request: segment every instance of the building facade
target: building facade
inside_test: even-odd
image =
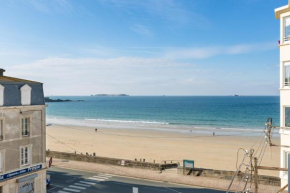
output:
[[[280,52],[280,122],[281,130],[280,128],[281,144],[281,154],[280,158],[282,168],[288,168],[288,154],[290,154],[290,139],[290,0],[289,1],[288,5],[275,9],[275,15],[276,19],[280,19],[280,46],[279,44]],[[280,172],[281,183],[282,187],[288,184],[288,172]]]
[[[46,146],[46,137],[45,110],[46,108],[44,100],[43,86],[42,83],[15,78],[4,76],[5,70],[0,69],[0,193],[46,193],[46,158],[45,154]]]

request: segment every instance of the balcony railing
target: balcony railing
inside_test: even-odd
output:
[[[290,35],[285,37],[284,38],[284,42],[286,42],[290,41]]]

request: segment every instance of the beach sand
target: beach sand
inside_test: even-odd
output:
[[[80,126],[51,125],[47,127],[47,148],[52,151],[71,152],[77,151],[78,152],[93,154],[95,152],[97,156],[127,159],[144,159],[149,162],[159,162],[167,160],[175,160],[181,163],[183,159],[195,160],[195,167],[200,167],[210,169],[236,171],[237,152],[239,148],[249,149],[255,144],[254,149],[262,148],[264,139],[261,135],[254,136],[236,135],[223,136],[223,134],[217,132],[215,137],[212,136],[212,132],[208,134],[198,134],[194,132],[186,131],[182,133],[180,132],[144,129],[135,129],[117,128],[119,129],[98,128],[97,132],[92,128]],[[274,147],[270,148],[267,144],[266,150],[261,165],[279,167],[280,159],[280,147]],[[260,170],[258,174],[278,176],[278,172]],[[274,138],[273,143],[280,144],[279,138]],[[239,160],[243,159],[244,153],[240,150]],[[256,155],[257,157],[261,154],[259,150]]]

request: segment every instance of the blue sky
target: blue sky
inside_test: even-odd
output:
[[[279,95],[279,51],[278,47],[279,33],[279,21],[274,18],[274,9],[287,4],[288,0],[84,0],[80,1],[72,0],[8,0],[1,2],[0,11],[0,59],[2,67],[6,69],[6,75],[44,82],[45,95],[86,95],[102,93],[124,93],[132,95],[230,95],[234,94],[249,95]]]

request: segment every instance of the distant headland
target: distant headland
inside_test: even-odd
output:
[[[45,102],[82,102],[85,100],[74,100],[76,101],[72,100],[66,99],[65,100],[59,99],[50,99],[49,97],[45,97]]]
[[[98,96],[111,97],[116,97],[120,96],[125,97],[130,96],[126,94],[97,94],[95,95],[90,95],[93,96]]]

